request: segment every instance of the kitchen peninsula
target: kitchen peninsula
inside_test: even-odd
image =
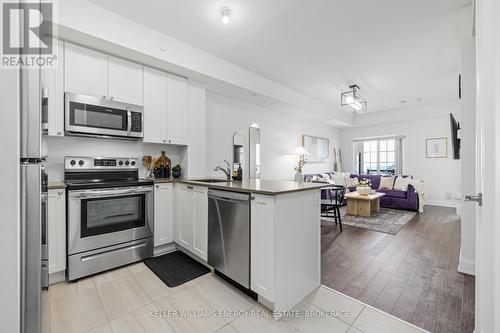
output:
[[[207,194],[210,190],[223,191],[227,193],[245,193],[250,195],[250,289],[257,294],[259,301],[276,312],[279,317],[280,312],[290,310],[320,285],[320,190],[326,184],[302,183],[274,180],[254,180],[232,181],[205,179],[201,180],[191,179],[175,180],[177,192],[176,198],[180,201],[174,205],[179,209],[176,218],[176,237],[183,237],[184,225],[183,214],[189,214],[189,211],[183,212],[184,209],[201,212],[206,205]],[[176,243],[198,254],[202,243],[193,239],[193,247],[189,249],[189,242],[176,238]],[[193,191],[198,203],[193,207],[185,202],[189,197],[189,191]],[[204,216],[200,225],[205,223],[206,219]]]

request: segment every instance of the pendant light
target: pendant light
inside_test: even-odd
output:
[[[367,111],[367,102],[364,98],[360,96],[358,91],[360,90],[359,86],[355,85],[349,86],[350,90],[345,92],[341,93],[341,106],[348,108],[352,113],[356,114]]]

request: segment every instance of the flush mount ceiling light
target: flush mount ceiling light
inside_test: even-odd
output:
[[[221,19],[223,23],[223,24],[227,25],[229,23],[230,19],[229,17],[231,12],[229,7],[222,7],[220,13],[221,11]]]
[[[367,111],[367,102],[364,98],[360,96],[358,92],[360,88],[356,85],[352,85],[348,87],[352,90],[341,93],[341,106],[347,108],[356,115],[362,111],[365,112]]]

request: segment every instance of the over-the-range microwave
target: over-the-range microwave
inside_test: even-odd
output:
[[[126,103],[100,98],[67,92],[65,94],[65,131],[66,135],[87,136],[112,137],[130,139],[138,139],[143,137],[143,106]]]

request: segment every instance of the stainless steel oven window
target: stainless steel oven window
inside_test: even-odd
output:
[[[81,202],[81,238],[104,234],[146,226],[146,194],[139,194],[137,195],[129,195],[125,196],[83,199]]]

